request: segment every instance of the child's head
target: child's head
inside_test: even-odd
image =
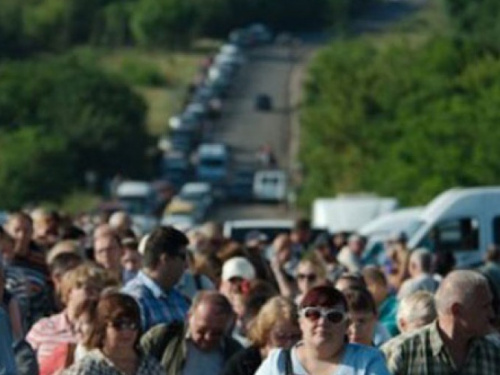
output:
[[[373,342],[373,338],[377,321],[377,311],[374,299],[368,290],[364,288],[351,288],[344,291],[343,293],[346,298],[348,305],[350,323],[348,329],[349,341],[352,342],[361,344],[371,346]]]

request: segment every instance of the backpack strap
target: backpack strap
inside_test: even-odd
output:
[[[293,367],[291,355],[291,349],[284,349],[285,361],[285,375],[294,375],[293,371]]]

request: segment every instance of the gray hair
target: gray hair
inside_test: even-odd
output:
[[[422,326],[434,321],[437,315],[434,297],[431,293],[425,291],[417,291],[405,297],[400,301],[397,312],[397,321],[404,320],[408,323],[413,325],[418,324],[418,326]]]
[[[420,270],[425,273],[431,273],[433,265],[433,257],[432,253],[428,250],[424,248],[419,248],[411,252],[410,258],[410,262],[415,263],[419,266]]]
[[[451,306],[456,303],[466,304],[474,302],[474,295],[478,289],[485,288],[489,290],[488,280],[478,272],[469,270],[457,270],[448,274],[443,280],[435,295],[436,308],[439,315],[444,315],[449,314]]]

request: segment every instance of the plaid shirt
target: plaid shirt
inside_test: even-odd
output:
[[[459,369],[457,369],[438,332],[437,321],[408,334],[401,335],[381,347],[386,357],[389,370],[392,374],[403,375],[409,374],[454,375],[462,374],[475,375],[489,375],[500,374],[500,347],[486,338],[476,338],[470,344],[466,359]]]
[[[176,290],[172,289],[167,292],[162,289],[154,281],[141,271],[140,271],[137,276],[128,282],[123,289],[123,292],[128,294],[135,298],[139,305],[141,312],[141,322],[144,333],[150,328],[160,323],[171,323],[175,321],[184,321],[190,306],[188,299]]]

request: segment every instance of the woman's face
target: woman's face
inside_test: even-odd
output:
[[[288,320],[283,320],[275,323],[269,334],[267,345],[268,349],[277,348],[291,348],[295,343],[301,339],[302,334],[299,326],[297,322]]]
[[[370,346],[373,345],[373,339],[377,318],[373,312],[350,312],[349,315],[350,320],[348,330],[349,341],[352,343],[357,343]]]
[[[347,313],[344,307],[340,304],[330,307],[322,307],[314,306],[303,308],[300,312],[299,322],[304,342],[313,346],[319,346],[328,344],[340,347],[344,345],[348,322],[347,319]]]
[[[320,280],[319,276],[314,268],[312,264],[307,262],[308,263],[302,263],[298,265],[297,272],[297,284],[300,291],[303,294],[307,293],[311,289],[319,284],[324,280]]]
[[[100,291],[98,287],[88,284],[87,285],[83,285],[75,286],[70,291],[67,303],[67,308],[73,309],[79,306],[84,302],[88,300],[97,300],[99,296]]]
[[[106,333],[104,345],[104,348],[110,350],[124,350],[133,348],[135,344],[138,334],[139,329],[139,325],[131,319],[124,317],[113,320],[109,322],[106,327]]]

